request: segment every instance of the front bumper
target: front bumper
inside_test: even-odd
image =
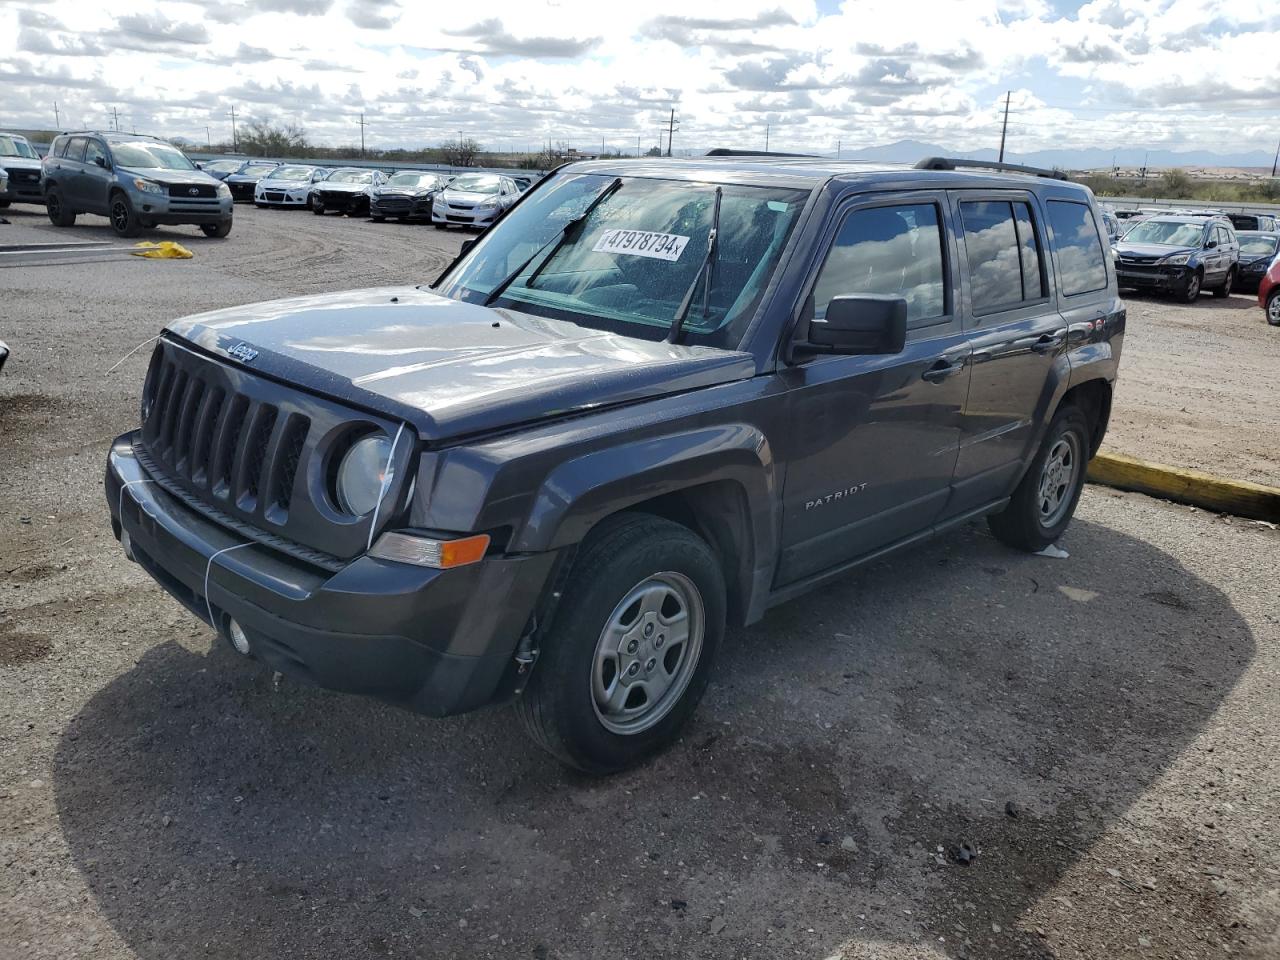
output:
[[[325,211],[346,213],[366,209],[369,203],[369,195],[362,193],[349,193],[340,191],[328,192],[317,189],[314,194],[316,204],[321,205]]]
[[[462,226],[485,227],[490,226],[497,218],[500,211],[496,210],[473,208],[466,210],[457,209],[438,203],[432,210],[432,222]]]
[[[231,192],[233,202],[250,202],[253,200],[257,185],[257,181],[251,181],[239,182],[228,180],[224,180]]]
[[[417,217],[426,217],[431,216],[433,208],[432,197],[422,197],[394,196],[375,196],[370,199],[370,215],[375,216],[398,218]]]
[[[140,220],[148,225],[213,224],[229,221],[233,218],[233,200],[229,197],[199,198],[178,198],[134,191],[130,193],[130,200]]]
[[[105,487],[114,532],[134,560],[191,612],[226,636],[232,618],[244,629],[254,655],[273,670],[336,690],[372,696],[428,714],[442,716],[478,708],[510,693],[515,677],[514,651],[554,563],[554,553],[491,558],[477,564],[443,571],[360,556],[336,573],[318,569],[237,534],[197,513],[150,479],[134,452],[135,433],[116,439],[108,456]]]
[[[0,194],[0,201],[41,204],[43,206],[45,202],[39,176],[31,177],[24,173],[15,174],[10,172],[7,181],[7,186]]]
[[[1139,289],[1151,290],[1163,293],[1173,293],[1182,291],[1186,287],[1189,278],[1196,269],[1185,265],[1171,266],[1154,266],[1134,267],[1117,262],[1116,269],[1118,286]]]
[[[310,205],[310,192],[294,192],[274,190],[264,190],[256,193],[254,199],[256,204],[271,206],[288,206],[305,207]]]

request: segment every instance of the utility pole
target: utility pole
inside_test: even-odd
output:
[[[1280,164],[1280,144],[1278,145],[1275,159],[1273,161],[1273,165],[1271,173],[1272,178],[1275,178],[1277,174],[1277,169]]]
[[[56,101],[54,101],[55,119],[55,129],[61,130],[59,111],[59,109]]]
[[[672,157],[672,144],[673,134],[675,127],[674,107],[670,112],[668,131],[668,143],[667,156]]]
[[[359,123],[361,134],[361,157],[365,157],[365,127],[367,126],[363,111],[360,115]]]
[[[1001,138],[998,162],[1003,163],[1004,161],[1006,137],[1011,91],[1007,91],[1005,104]]]
[[[206,125],[207,144],[211,149],[211,135],[210,126]]]
[[[769,146],[770,124],[766,123],[765,143],[765,147],[764,145],[765,152],[768,152]]]
[[[637,152],[636,154],[637,158],[641,156],[641,135],[637,134]]]
[[[837,144],[836,159],[840,159],[841,155],[842,141],[838,138]]]
[[[233,104],[230,110],[230,115],[233,137],[233,153],[238,151],[238,140],[236,126],[236,109]]]
[[[112,108],[113,124],[113,129],[118,132],[119,130],[118,110],[114,107]]]

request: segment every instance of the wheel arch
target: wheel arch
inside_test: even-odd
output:
[[[1090,458],[1096,454],[1105,435],[1111,411],[1113,388],[1111,381],[1101,377],[1086,380],[1073,386],[1064,393],[1058,405],[1058,410],[1069,404],[1082,410],[1090,424]]]

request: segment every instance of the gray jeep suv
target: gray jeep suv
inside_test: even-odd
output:
[[[885,554],[985,516],[998,539],[1020,550],[1042,550],[1068,528],[1091,458],[1106,431],[1126,319],[1092,193],[1064,180],[931,159],[914,168],[732,154],[694,160],[620,159],[565,165],[529,191],[433,284],[361,290],[230,308],[173,322],[158,340],[142,391],[140,423],[110,446],[104,492],[123,551],[240,653],[285,674],[442,716],[510,700],[535,741],[568,764],[596,773],[626,767],[674,739],[706,688],[726,624],[757,622],[767,610]]]
[[[209,237],[227,237],[232,227],[232,196],[227,186],[200,170],[178,149],[158,138],[118,133],[87,132],[61,135],[54,140],[42,165],[42,187],[49,218],[56,226],[71,226],[80,212],[107,216],[115,232],[122,237],[136,237],[143,229],[157,225],[196,224]]]

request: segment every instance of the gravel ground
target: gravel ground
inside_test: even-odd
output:
[[[600,782],[574,777],[528,746],[504,709],[441,721],[271,678],[228,651],[123,556],[111,536],[99,485],[106,442],[133,422],[147,350],[106,371],[169,318],[209,306],[435,275],[461,239],[426,228],[241,209],[231,239],[214,242],[181,227],[154,233],[194,249],[192,262],[147,262],[106,252],[74,265],[0,267],[0,336],[18,349],[0,387],[0,958],[493,957],[1195,958],[1280,956],[1280,610],[1275,589],[1280,533],[1132,495],[1088,489],[1058,561],[1002,549],[980,525],[866,569],[730,635],[705,702],[682,743],[643,769]],[[1135,300],[1114,424],[1118,450],[1253,476],[1275,466],[1276,409],[1221,401],[1226,390],[1261,396],[1280,343],[1244,298],[1185,307]],[[108,237],[104,220],[57,233],[18,208],[0,243]],[[1206,429],[1167,436],[1180,416]]]

